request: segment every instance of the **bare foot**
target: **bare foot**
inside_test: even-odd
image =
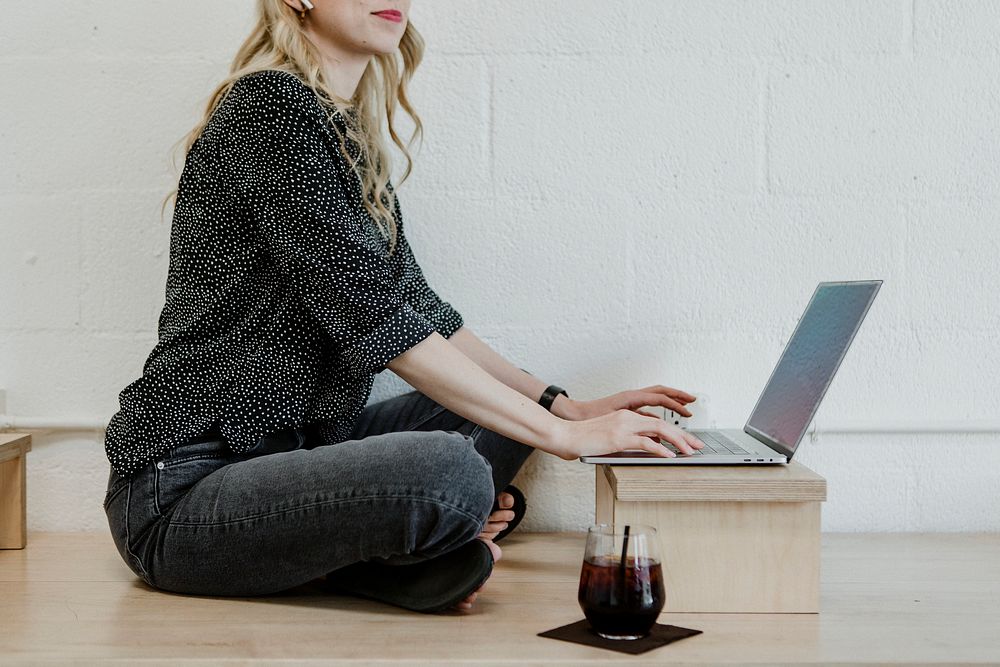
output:
[[[477,538],[482,540],[490,547],[495,563],[501,559],[502,551],[492,540],[501,531],[507,527],[509,521],[514,518],[514,512],[508,508],[513,507],[514,499],[512,495],[502,491],[498,498],[501,509],[490,514],[483,530]],[[480,590],[484,587],[486,582],[474,591],[465,599],[453,605],[452,609],[470,609]]]

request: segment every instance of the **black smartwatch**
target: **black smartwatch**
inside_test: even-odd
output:
[[[551,406],[557,394],[562,394],[568,398],[568,393],[562,388],[556,385],[551,385],[545,389],[538,402],[538,403],[551,412]]]

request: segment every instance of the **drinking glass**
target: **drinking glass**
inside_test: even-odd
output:
[[[616,530],[614,526],[602,523],[590,526],[588,533],[578,592],[578,601],[593,630],[600,636],[609,639],[634,640],[646,636],[654,625],[665,603],[665,593],[657,533],[654,527],[642,524],[632,524]]]

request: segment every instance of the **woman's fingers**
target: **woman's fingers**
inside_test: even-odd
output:
[[[681,429],[679,436],[692,450],[703,448],[704,444],[694,436]],[[660,422],[666,423],[662,418],[657,415],[652,414],[647,411],[637,409],[633,409],[633,411],[644,416],[656,419]],[[687,453],[684,448],[679,445],[677,446],[683,452]],[[667,438],[663,438],[669,440],[676,445],[677,441]]]
[[[688,441],[686,437],[688,434],[680,429],[659,418],[655,418],[650,420],[644,420],[648,425],[649,432],[657,435],[660,439],[668,441],[684,454],[692,455],[695,449]]]
[[[637,415],[641,422],[638,426],[629,423],[630,429],[638,429],[631,432],[642,434],[655,441],[655,446],[663,447],[660,441],[664,440],[674,445],[682,454],[691,455],[697,450],[703,448],[703,443],[692,434],[679,428],[657,416]],[[635,411],[622,411],[623,414],[635,414]]]
[[[678,452],[683,455],[691,455],[704,446],[695,436],[654,415],[648,415],[632,409],[619,409],[614,416],[616,422],[612,440],[617,443],[618,451],[633,449],[642,450],[664,457],[675,457]]]
[[[668,432],[661,433],[661,437],[674,445],[679,450],[683,453],[689,455],[694,452],[694,448],[688,443],[684,437],[679,434]]]
[[[643,405],[651,405],[662,406],[679,413],[684,416],[688,417],[692,416],[691,412],[686,408],[682,402],[666,396],[660,393],[652,392],[639,392],[637,400],[641,400]]]
[[[661,393],[674,398],[684,403],[688,403],[697,400],[695,396],[681,390],[661,385],[654,385],[641,389],[641,391],[648,392],[654,392]]]
[[[637,436],[630,446],[627,448],[647,451],[658,456],[670,458],[676,456],[676,454],[660,443],[657,439],[645,436]]]
[[[703,443],[696,437],[688,432],[684,432],[684,436],[691,446],[696,449],[700,449],[704,447],[704,443]]]

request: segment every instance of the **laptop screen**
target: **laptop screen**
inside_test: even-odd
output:
[[[785,454],[790,459],[811,421],[843,358],[881,285],[881,280],[868,281],[828,282],[819,284],[798,323],[752,412],[744,431]]]

